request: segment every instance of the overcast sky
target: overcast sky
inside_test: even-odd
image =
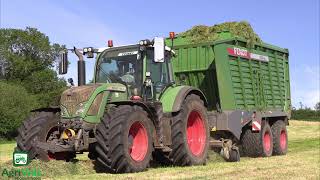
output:
[[[148,0],[123,1],[119,0],[115,1],[92,0],[88,1],[72,0],[66,1],[50,0],[0,0],[1,4],[0,15],[0,28],[23,28],[27,26],[36,27],[42,32],[49,36],[51,42],[65,44],[69,47],[83,47],[87,46],[100,47],[106,46],[107,39],[113,39],[115,45],[122,45],[130,43],[137,43],[140,39],[151,38],[155,36],[167,36],[169,31],[181,32],[195,25],[203,24],[210,25],[227,21],[236,21],[245,20],[251,23],[256,32],[265,42],[289,49],[290,55],[290,70],[292,101],[294,106],[298,107],[300,101],[309,107],[314,107],[315,103],[319,101],[319,47],[319,0],[294,1],[290,0],[283,1],[277,0],[252,0],[204,1],[200,0],[194,1],[175,1],[171,0],[153,1]],[[92,79],[94,62],[91,58],[87,60],[87,80]],[[73,63],[67,77],[73,77],[76,82],[76,59],[73,55],[70,59]]]

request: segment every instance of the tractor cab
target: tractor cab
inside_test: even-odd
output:
[[[85,48],[81,50],[75,48],[70,50],[78,56],[78,85],[81,86],[85,85],[85,63],[82,56],[85,55],[89,58],[93,58],[96,53],[96,63],[93,83],[98,84],[123,84],[126,88],[127,100],[138,100],[151,101],[158,100],[163,90],[173,84],[174,80],[173,79],[171,64],[171,57],[175,54],[172,50],[164,44],[164,39],[156,37],[152,40],[142,40],[138,43],[140,44],[115,47],[113,47],[113,43],[110,39],[108,42],[108,48],[103,48],[97,49],[90,47]],[[64,74],[67,73],[67,51],[62,53],[59,69],[60,74]]]
[[[163,89],[169,86],[173,80],[171,71],[171,63],[170,61],[172,52],[167,49],[163,51],[162,57],[157,56],[155,52],[158,47],[154,47],[150,41],[144,41],[151,43],[146,45],[142,43],[138,45],[127,46],[110,48],[101,53],[97,59],[94,82],[97,83],[119,83],[125,85],[128,91],[128,97],[132,100],[137,100],[141,99],[148,100],[157,100]],[[162,60],[157,62],[156,58],[158,58]]]

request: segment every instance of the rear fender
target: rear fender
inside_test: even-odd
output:
[[[199,96],[204,102],[204,104],[207,108],[207,100],[205,96],[202,91],[196,88],[189,86],[179,86],[168,89],[163,95],[162,95],[160,100],[163,105],[163,109],[164,113],[172,112],[176,112],[180,111],[180,109],[186,97],[191,94],[195,94]]]

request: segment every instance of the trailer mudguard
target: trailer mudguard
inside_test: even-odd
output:
[[[177,87],[168,88],[163,94],[160,98],[160,102],[162,103],[164,113],[171,112],[175,112],[179,111],[184,100],[189,94],[195,94],[199,96],[204,102],[204,104],[207,108],[207,100],[205,96],[202,91],[194,87],[188,86],[175,86]]]

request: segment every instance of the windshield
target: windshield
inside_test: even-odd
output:
[[[128,49],[124,50],[118,50],[107,52],[101,55],[98,61],[96,75],[96,83],[120,83],[132,86],[140,87],[139,86],[142,82],[142,61],[139,56],[138,49]]]

